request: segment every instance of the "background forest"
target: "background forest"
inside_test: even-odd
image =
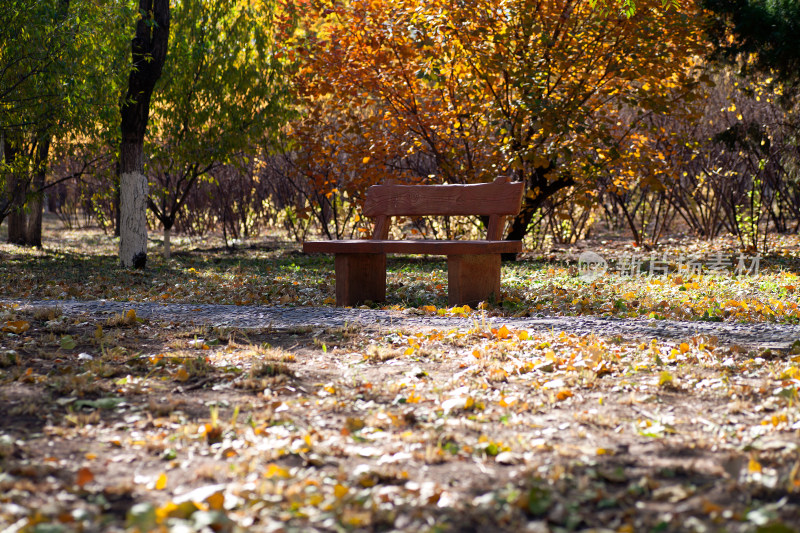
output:
[[[181,0],[170,3],[167,55],[145,117],[143,169],[149,183],[147,225],[162,232],[167,256],[172,231],[192,236],[221,232],[227,244],[279,226],[294,240],[313,232],[332,238],[357,236],[368,228],[359,211],[367,186],[390,179],[429,183],[480,183],[504,174],[526,183],[523,211],[507,227],[507,238],[525,239],[529,249],[582,239],[599,226],[631,235],[636,244],[649,249],[671,230],[709,238],[730,232],[745,250],[767,250],[771,234],[797,232],[800,215],[800,151],[797,108],[800,10],[794,0],[639,1],[634,4],[583,0],[478,0],[417,2],[402,0],[307,1]],[[57,213],[67,226],[98,224],[109,233],[120,233],[120,110],[137,101],[126,89],[131,73],[131,37],[138,20],[150,29],[158,27],[150,2],[55,0],[10,0],[0,14],[0,221],[7,221],[9,242],[40,246],[42,209]],[[479,220],[462,223],[416,221],[414,231],[441,236],[473,231]],[[137,71],[156,61],[145,53]]]

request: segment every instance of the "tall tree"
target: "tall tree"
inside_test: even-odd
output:
[[[645,165],[660,165],[664,159],[654,148],[644,119],[654,114],[682,112],[675,104],[692,88],[692,59],[705,45],[697,28],[702,18],[691,0],[666,10],[659,0],[636,1],[636,11],[629,17],[591,0],[435,0],[430,2],[374,0],[317,0],[300,51],[307,66],[297,81],[310,111],[296,129],[300,142],[309,147],[332,145],[333,149],[312,151],[318,154],[307,174],[331,189],[363,190],[366,184],[392,177],[455,182],[487,181],[506,173],[527,184],[523,208],[511,227],[508,238],[520,238],[526,234],[534,212],[557,191],[574,186],[590,188],[599,174],[613,168],[622,181]],[[342,180],[324,177],[334,168]]]
[[[69,120],[79,98],[66,79],[68,75],[80,75],[74,56],[79,54],[79,47],[75,46],[75,37],[83,37],[74,16],[70,17],[70,0],[55,0],[40,2],[13,0],[0,17],[0,97],[0,142],[3,156],[0,171],[0,221],[8,216],[8,241],[18,244],[41,245],[41,195],[51,141],[55,129]]]
[[[63,0],[11,0],[10,8],[0,11],[0,128],[5,162],[0,167],[0,220],[9,217],[9,240],[20,244],[41,245],[41,219],[43,194],[55,181],[46,182],[52,146],[62,155],[70,145],[83,144],[96,135],[97,126],[109,124],[107,108],[116,109],[119,82],[120,60],[123,56],[121,29],[131,18],[130,8],[118,0],[99,0],[91,2]],[[97,159],[93,149],[87,159]],[[115,121],[113,130],[119,129]]]
[[[170,19],[169,0],[139,0],[139,16],[131,46],[132,63],[126,94],[120,106],[121,120],[121,134],[119,160],[120,182],[120,262],[124,267],[145,268],[147,260],[147,224],[146,215],[148,191],[148,181],[144,173],[144,140],[148,124],[151,99],[156,83],[160,77],[167,53]]]
[[[240,0],[181,0],[174,3],[172,10],[170,48],[158,94],[153,98],[148,173],[151,177],[150,208],[164,228],[164,255],[169,258],[171,229],[195,184],[217,166],[228,163],[246,151],[254,153],[261,142],[276,131],[285,113],[282,103],[287,93],[277,48],[276,2],[266,1],[247,3]]]

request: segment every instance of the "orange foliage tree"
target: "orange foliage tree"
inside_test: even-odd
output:
[[[510,226],[507,238],[518,239],[525,235],[534,213],[551,196],[569,187],[592,194],[597,177],[613,173],[615,187],[628,187],[637,180],[670,170],[655,141],[661,133],[647,117],[681,111],[696,82],[693,66],[705,47],[700,29],[703,14],[693,2],[675,2],[667,10],[660,0],[640,0],[632,17],[591,0],[312,0],[304,7],[304,31],[299,35],[296,52],[302,65],[296,80],[305,113],[291,131],[300,148],[294,161],[316,191],[326,196],[344,191],[355,198],[367,185],[388,179],[459,183],[488,181],[501,174],[526,183],[523,210]]]

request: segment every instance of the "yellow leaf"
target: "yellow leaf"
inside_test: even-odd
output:
[[[166,473],[162,472],[158,477],[156,481],[154,486],[155,490],[162,490],[166,488],[167,482],[167,477]]]
[[[659,380],[659,386],[666,386],[672,384],[673,380],[673,377],[671,373],[667,371],[664,371],[660,373]]]
[[[564,389],[559,392],[558,392],[556,397],[558,401],[562,401],[567,399],[573,396],[573,393],[569,390]]]
[[[211,495],[205,500],[211,510],[216,510],[218,511],[223,509],[225,499],[223,491],[218,491]]]
[[[685,343],[681,343],[679,347],[680,353],[683,354],[687,353],[690,349],[690,348],[688,344],[684,342]]]
[[[25,321],[8,321],[4,327],[3,326],[3,331],[13,333],[18,335],[25,332],[30,328],[30,324]]]
[[[363,164],[367,164],[370,160],[371,159],[370,156],[367,156],[363,158],[362,161]]]
[[[530,337],[528,332],[526,330],[522,330],[517,333],[517,337],[521,340],[526,341],[524,340],[529,340]]]
[[[126,312],[124,322],[127,324],[133,324],[137,319],[136,311],[133,309],[131,309]]]
[[[189,379],[189,375],[187,371],[183,368],[181,368],[176,372],[175,377],[175,379],[181,382],[185,382]]]
[[[498,330],[497,329],[495,334],[498,339],[503,340],[509,337],[511,333],[509,329],[504,325]]]
[[[334,488],[334,494],[337,499],[341,499],[345,497],[348,493],[349,491],[348,487],[345,486],[341,484],[336,484]]]
[[[276,478],[282,478],[286,479],[292,477],[288,470],[278,465],[272,463],[269,464],[265,473],[265,477],[269,479]]]
[[[156,520],[158,523],[162,523],[169,518],[177,518],[184,519],[188,517],[200,508],[195,502],[187,501],[177,504],[171,501],[169,501],[162,506],[156,509]]]
[[[366,511],[358,511],[348,508],[343,511],[342,520],[346,524],[355,527],[363,527],[368,525],[371,523],[372,517],[371,513]]]
[[[350,433],[358,431],[364,428],[366,424],[361,418],[355,417],[347,417],[345,423],[347,428]]]
[[[163,506],[156,509],[156,519],[159,524],[164,521],[177,511],[178,507],[174,502],[169,501]]]
[[[748,464],[748,471],[751,473],[761,472],[762,470],[762,466],[755,458],[751,457]]]
[[[781,380],[794,379],[800,379],[800,368],[795,366],[791,366],[783,372],[780,377]]]

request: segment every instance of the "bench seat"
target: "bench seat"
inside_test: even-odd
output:
[[[522,251],[522,241],[502,241],[479,240],[469,241],[447,240],[363,240],[310,241],[303,243],[303,252],[308,253],[330,253],[337,254],[341,253],[360,254],[398,254],[451,255],[471,255],[517,253]]]

